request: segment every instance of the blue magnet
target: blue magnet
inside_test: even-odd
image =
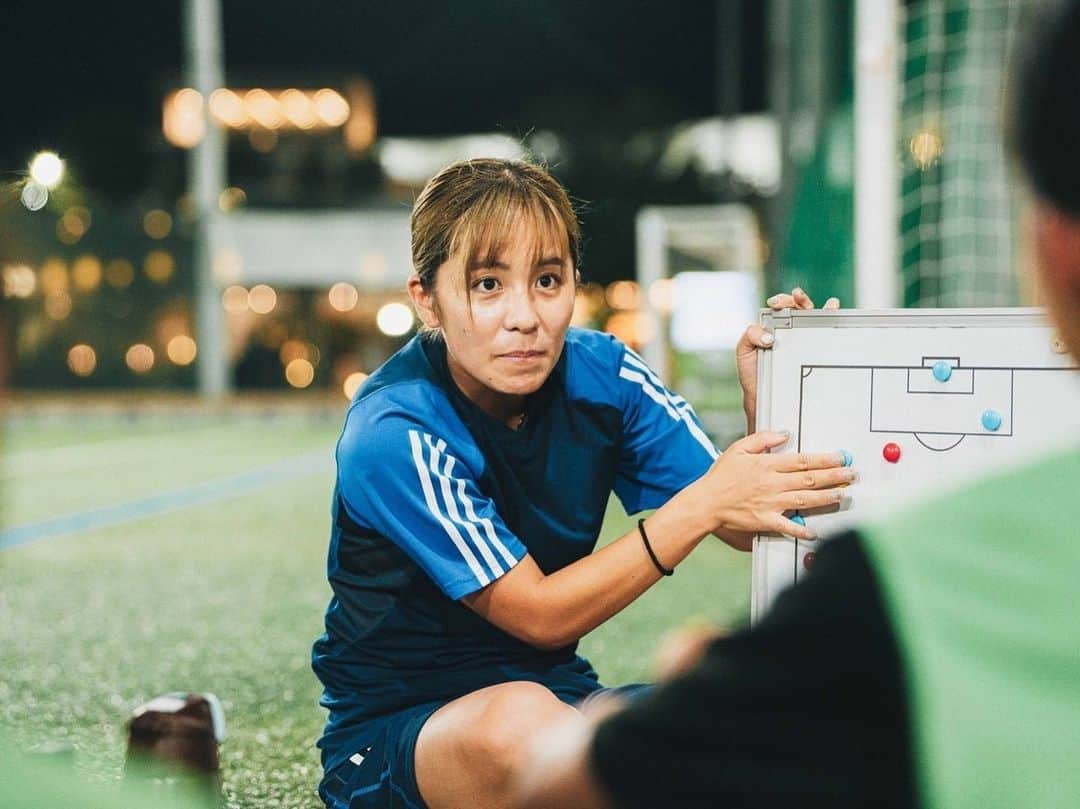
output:
[[[806,523],[804,518],[801,516],[796,514],[789,518],[792,522],[805,527]]]
[[[984,428],[990,431],[997,431],[1000,427],[1002,423],[1002,415],[993,409],[984,411],[981,417],[981,421]]]
[[[848,467],[852,465],[853,461],[852,455],[846,450],[840,450],[840,454],[842,458],[844,467]]]
[[[952,371],[952,367],[950,363],[944,360],[939,360],[932,366],[932,372],[935,379],[940,382],[945,382],[951,377]]]

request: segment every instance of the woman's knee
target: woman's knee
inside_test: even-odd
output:
[[[527,743],[538,730],[566,716],[575,710],[558,700],[544,685],[522,681],[507,683],[495,687],[480,712],[465,741],[469,757],[492,764],[510,775],[516,768]]]

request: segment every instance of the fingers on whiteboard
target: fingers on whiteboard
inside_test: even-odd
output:
[[[815,308],[815,303],[802,288],[796,287],[790,294],[782,293],[774,295],[765,301],[772,310],[780,310],[788,308],[795,308],[807,310]],[[824,305],[823,309],[835,310],[840,308],[840,300],[835,297],[829,297]]]
[[[789,490],[793,491],[802,490],[821,490],[847,487],[857,478],[853,469],[831,467],[785,473],[785,483]]]
[[[776,530],[780,533],[800,539],[805,540],[814,540],[818,536],[808,527],[785,517],[780,517],[780,524]]]
[[[775,338],[772,332],[761,326],[755,325],[748,328],[748,336],[751,342],[757,347],[768,348],[772,346]]]
[[[797,511],[833,506],[841,502],[845,495],[843,489],[837,488],[820,490],[799,490],[787,492],[781,501],[784,510]]]
[[[805,291],[801,287],[796,287],[792,292],[792,297],[796,306],[801,309],[813,309],[815,305],[813,301]]]
[[[774,342],[774,336],[771,331],[760,325],[755,324],[747,327],[740,342],[742,344],[747,344],[756,348],[770,348]]]
[[[783,431],[758,431],[747,436],[731,445],[729,451],[733,449],[752,454],[760,454],[770,449],[785,445],[790,439],[790,434]]]
[[[803,453],[779,455],[776,469],[783,472],[793,472],[844,467],[844,459],[840,451],[831,453]]]

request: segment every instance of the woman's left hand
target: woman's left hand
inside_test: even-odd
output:
[[[736,348],[736,362],[739,381],[743,391],[743,404],[747,419],[747,434],[753,433],[756,427],[757,377],[757,350],[772,348],[773,334],[760,325],[752,324],[744,332]],[[807,310],[816,308],[813,301],[802,288],[797,287],[789,294],[780,293],[772,296],[765,302],[774,311],[790,308]],[[840,304],[837,298],[831,297],[823,305],[822,309],[840,309]]]

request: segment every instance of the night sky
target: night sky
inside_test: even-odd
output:
[[[639,129],[716,113],[717,9],[711,0],[485,0],[352,2],[316,0],[307,3],[224,0],[226,71],[231,86],[339,86],[346,77],[365,74],[376,87],[380,132],[388,136],[498,131],[520,136],[534,128],[629,135]],[[165,91],[178,85],[182,68],[181,3],[174,0],[50,3],[9,1],[3,11],[3,81],[0,87],[0,172],[22,171],[35,150],[52,147],[66,157],[82,183],[116,199],[144,189],[165,146],[160,133],[160,102]],[[762,3],[742,3],[742,109],[761,109],[764,104]]]

